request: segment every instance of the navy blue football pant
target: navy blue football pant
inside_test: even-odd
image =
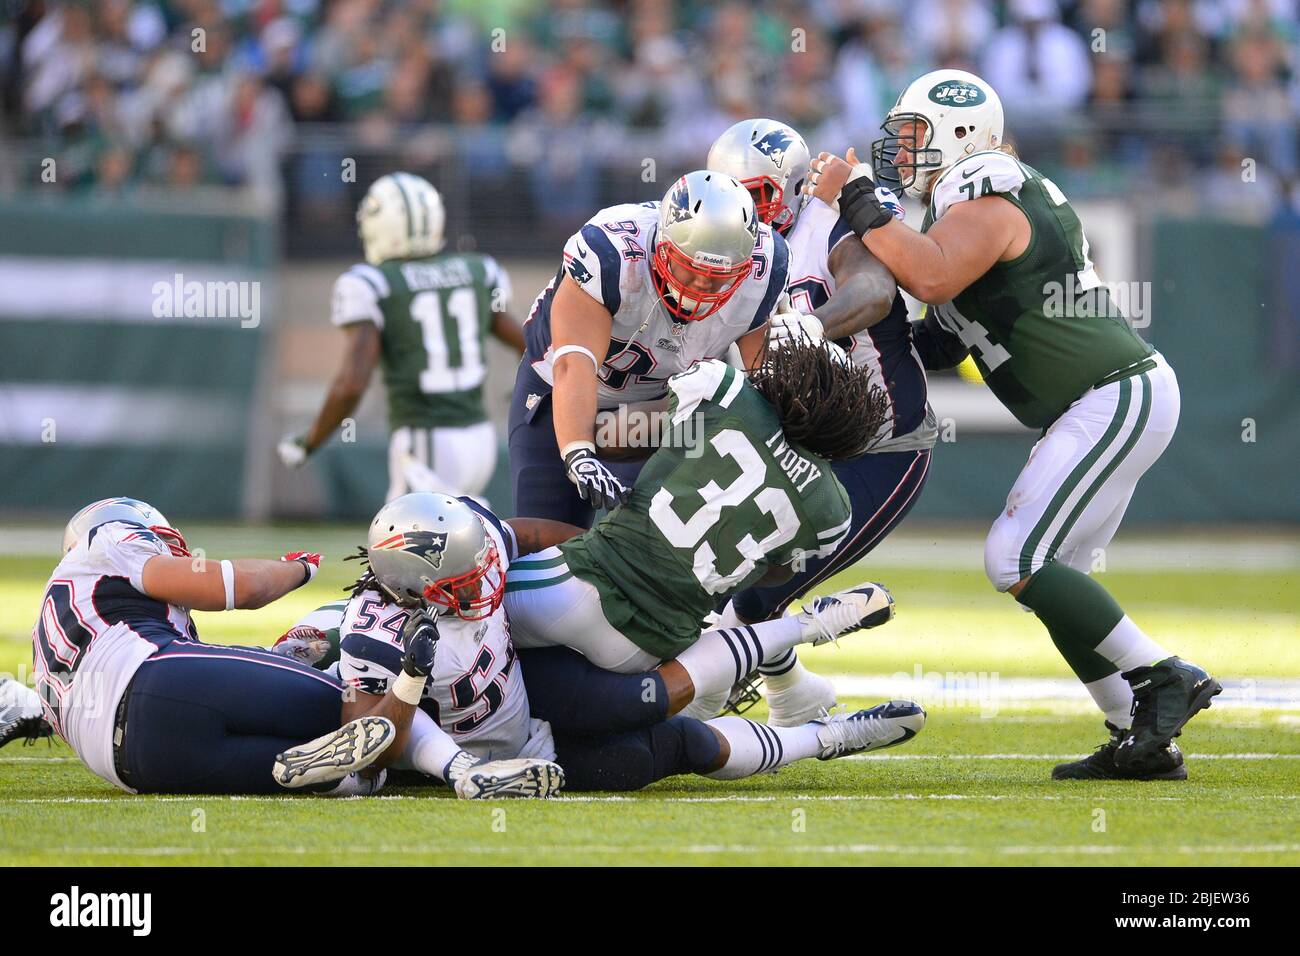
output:
[[[637,790],[670,775],[706,772],[713,769],[721,749],[718,739],[705,723],[690,718],[667,717],[668,694],[658,673],[618,674],[598,668],[579,653],[563,646],[518,651],[532,715],[550,722],[560,765],[565,769],[567,791]]]
[[[140,665],[128,692],[124,740],[126,770],[134,787],[142,792],[255,794],[285,792],[271,777],[276,754],[335,730],[341,725],[342,685],[329,675],[270,651],[174,641]]]
[[[833,470],[847,491],[853,509],[850,529],[840,548],[827,558],[807,560],[804,570],[780,586],[748,589],[734,596],[735,611],[748,623],[755,623],[780,614],[791,600],[811,590],[865,556],[901,522],[918,499],[928,477],[931,455],[930,450],[866,454],[854,459],[832,463]]]
[[[521,517],[545,518],[569,523],[584,528],[591,526],[595,513],[567,477],[556,441],[550,387],[539,378],[525,357],[519,367],[508,420],[508,446],[514,498],[514,515]],[[605,461],[611,471],[629,487],[633,485],[644,461]],[[535,396],[532,408],[527,407],[531,396]]]

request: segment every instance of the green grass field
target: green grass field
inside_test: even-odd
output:
[[[922,694],[930,716],[925,732],[908,746],[863,758],[796,764],[774,775],[726,784],[698,778],[675,778],[635,795],[582,794],[546,803],[463,803],[434,787],[401,787],[372,799],[130,797],[88,773],[65,746],[8,747],[0,753],[0,864],[492,864],[911,864],[1261,865],[1300,864],[1300,703],[1282,681],[1300,681],[1300,592],[1293,569],[1136,572],[1113,566],[1103,580],[1133,617],[1168,645],[1224,678],[1237,704],[1216,706],[1193,721],[1182,739],[1192,779],[1182,784],[1052,783],[1051,764],[1101,743],[1102,723],[1086,701],[1060,694],[1037,697],[1019,691],[1070,676],[1035,619],[990,590],[977,564],[962,571],[895,562],[883,553],[868,567],[830,583],[827,591],[870,576],[891,586],[900,611],[889,627],[804,654],[808,666],[858,687],[870,677],[956,674],[957,682],[982,673],[979,698]],[[337,595],[355,569],[334,559],[312,586],[263,611],[196,615],[201,635],[212,641],[267,643],[304,612]],[[28,633],[52,558],[0,557],[0,671],[26,677],[30,664]],[[195,529],[190,540],[220,554],[322,544],[320,529],[260,529],[250,534],[228,529]],[[353,534],[323,533],[327,557],[336,559],[351,546]],[[849,705],[873,704],[880,698],[852,697]]]

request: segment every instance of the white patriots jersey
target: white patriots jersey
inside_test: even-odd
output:
[[[466,621],[452,614],[441,614],[436,621],[439,634],[434,667],[421,705],[463,749],[485,760],[516,758],[531,733],[528,699],[504,607],[499,609],[481,621]],[[340,642],[339,678],[347,685],[368,694],[383,695],[400,671],[403,653],[401,635],[410,611],[389,602],[378,590],[367,590],[349,600],[339,626]],[[511,529],[484,509],[475,507],[494,540],[504,569],[516,552]]]
[[[922,364],[912,345],[905,306],[897,296],[891,313],[875,325],[839,341],[855,365],[867,369],[873,384],[880,387],[888,400],[887,413],[877,434],[878,442],[873,451],[899,451],[932,446],[937,435],[926,400],[926,382]],[[843,241],[859,241],[834,209],[817,199],[809,196],[787,238],[790,260],[788,288],[793,306],[809,314],[827,302],[837,289],[829,264],[831,253]]]
[[[141,663],[176,639],[197,639],[188,610],[145,596],[141,579],[145,563],[155,556],[172,554],[165,542],[142,524],[115,520],[92,528],[56,566],[47,584],[32,635],[36,685],[47,719],[93,773],[123,789],[127,789],[113,770],[112,739],[117,705]]]
[[[563,267],[535,302],[525,325],[527,360],[545,384],[553,384],[550,308],[555,288],[565,273],[610,312],[613,322],[610,347],[598,374],[598,407],[604,409],[665,396],[667,380],[701,360],[725,357],[730,346],[745,334],[765,324],[784,289],[788,271],[788,254],[785,240],[766,224],[759,224],[752,272],[742,280],[740,289],[714,314],[698,321],[676,321],[661,304],[650,270],[659,219],[659,202],[620,204],[602,210],[566,242]]]

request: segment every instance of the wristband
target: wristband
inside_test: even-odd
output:
[[[305,558],[294,559],[303,565],[306,575],[304,581],[296,587],[303,587],[312,580],[314,576],[314,566]]]
[[[229,611],[235,608],[235,572],[231,560],[221,560],[220,567],[223,583],[225,599],[225,610]]]
[[[594,454],[596,446],[594,442],[590,440],[576,440],[570,442],[561,448],[561,458],[566,460],[572,451],[582,449],[586,449]]]
[[[571,344],[562,346],[552,351],[551,359],[552,364],[565,354],[579,353],[584,355],[590,359],[596,369],[600,369],[600,364],[592,351],[583,346]]]
[[[395,697],[407,704],[418,706],[423,696],[427,677],[416,677],[403,671],[391,682],[390,689]]]

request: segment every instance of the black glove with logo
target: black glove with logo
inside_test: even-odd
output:
[[[403,627],[402,640],[404,651],[402,666],[404,673],[417,678],[427,678],[433,670],[439,634],[435,620],[422,611],[417,610],[411,613]]]
[[[631,492],[596,456],[592,450],[586,447],[572,449],[563,459],[567,476],[576,486],[580,496],[595,508],[611,509],[627,501]]]
[[[841,190],[838,201],[841,215],[845,222],[860,239],[871,230],[884,226],[894,217],[894,213],[883,204],[877,192],[875,184],[869,176],[864,176],[848,181]]]

